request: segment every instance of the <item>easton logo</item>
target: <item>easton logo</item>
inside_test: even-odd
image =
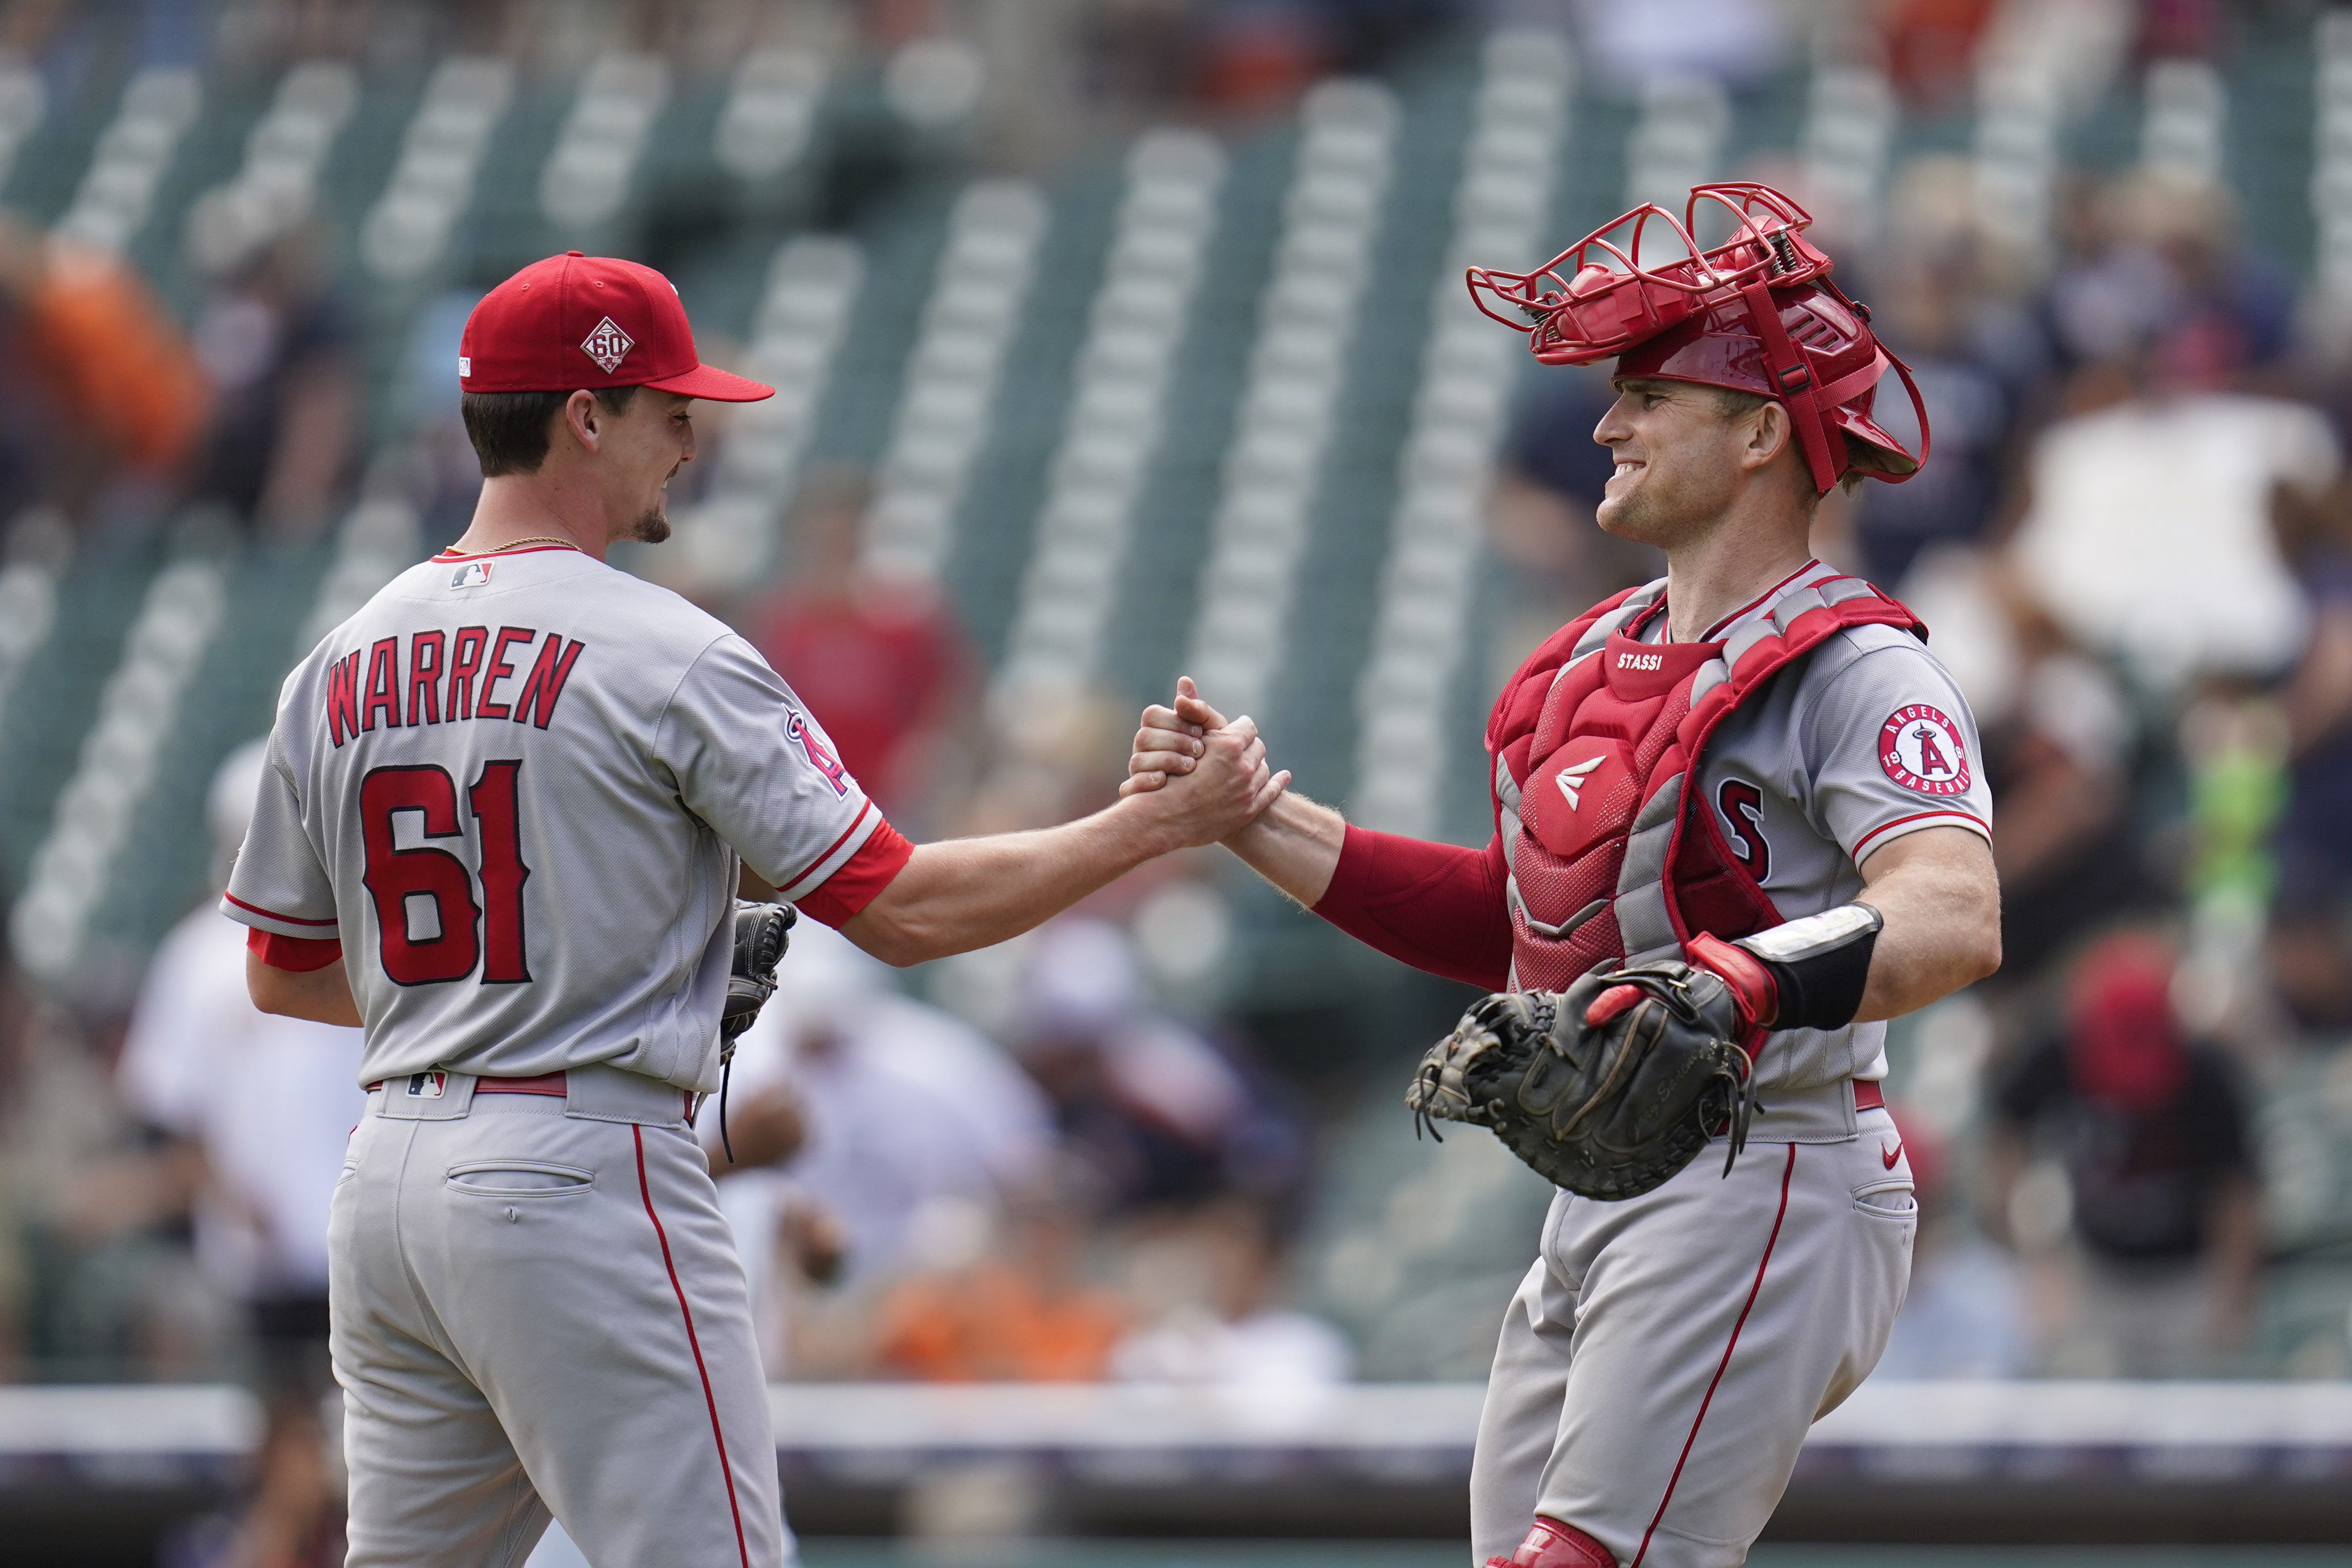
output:
[[[608,316],[603,319],[579,346],[601,369],[609,374],[616,369],[634,346],[634,342]]]
[[[1643,653],[1631,652],[1620,652],[1616,667],[1622,669],[1643,671],[1657,671],[1663,668],[1663,655],[1655,652]]]
[[[1943,796],[1966,793],[1971,783],[1969,763],[1958,728],[1948,716],[1930,705],[1914,704],[1898,709],[1884,721],[1878,741],[1879,759],[1887,777],[1905,787],[1925,795]]]
[[[1601,756],[1596,756],[1584,762],[1570,764],[1561,769],[1555,776],[1555,780],[1571,812],[1577,810],[1580,803],[1580,790],[1605,758]]]
[[[796,712],[791,716],[788,728],[789,736],[801,746],[814,768],[825,778],[837,796],[846,797],[852,784],[845,766],[830,751],[803,716]]]

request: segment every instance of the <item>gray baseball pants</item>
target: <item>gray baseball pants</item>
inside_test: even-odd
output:
[[[779,1568],[786,1551],[772,1435],[743,1276],[679,1090],[614,1068],[572,1072],[565,1097],[476,1092],[469,1074],[426,1074],[377,1087],[352,1143],[330,1218],[331,1353],[344,1395],[350,1491],[348,1568],[517,1568],[555,1515],[598,1568]]]
[[[1858,1131],[1835,1142],[1750,1142],[1726,1179],[1721,1140],[1660,1188],[1635,1199],[1605,1203],[1558,1193],[1546,1219],[1538,1258],[1509,1305],[1488,1385],[1472,1470],[1474,1560],[1509,1556],[1538,1512],[1575,1526],[1600,1541],[1624,1568],[1732,1568],[1742,1562],[1786,1489],[1808,1427],[1861,1384],[1883,1352],[1907,1286],[1916,1218],[1911,1173],[1894,1120],[1882,1109],[1853,1112],[1849,1098],[1841,1119]]]

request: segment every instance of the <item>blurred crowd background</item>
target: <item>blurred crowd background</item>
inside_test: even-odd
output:
[[[1277,764],[1370,825],[1475,842],[1489,831],[1478,731],[1492,691],[1540,636],[1657,563],[1595,530],[1606,372],[1544,371],[1466,306],[1462,265],[1528,266],[1626,207],[1710,178],[1762,178],[1790,191],[1925,392],[1936,455],[1919,480],[1825,501],[1817,552],[1910,603],[1972,700],[1996,795],[2007,965],[1893,1029],[1890,1095],[1924,1187],[1916,1279],[1882,1376],[2352,1376],[2352,16],[2284,0],[19,0],[0,5],[0,1376],[26,1381],[252,1379],[272,1403],[285,1539],[311,1528],[326,1198],[359,1105],[355,1034],[258,1017],[243,999],[239,931],[212,911],[282,673],[385,578],[461,532],[477,485],[450,373],[471,302],[516,265],[567,247],[643,258],[677,280],[709,359],[779,384],[772,403],[698,411],[702,455],[671,489],[677,538],[622,559],[741,628],[806,699],[891,817],[916,837],[1054,823],[1112,798],[1137,710],[1184,672],[1263,725]],[[1485,1137],[1415,1144],[1400,1097],[1410,1065],[1468,998],[1358,951],[1211,852],[1156,864],[1020,942],[899,974],[806,921],[732,1083],[725,1194],[777,1377],[1281,1383],[1479,1377],[1547,1194]]]

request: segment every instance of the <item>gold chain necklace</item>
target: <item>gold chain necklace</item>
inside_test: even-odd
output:
[[[505,544],[487,551],[473,552],[457,552],[452,545],[452,552],[457,553],[493,554],[505,552],[525,544],[543,543],[578,551],[580,547],[571,540],[551,536],[531,536],[511,541]]]

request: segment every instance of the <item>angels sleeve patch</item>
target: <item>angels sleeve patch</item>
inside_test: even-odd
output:
[[[1885,720],[1879,731],[1879,763],[1888,777],[1904,787],[1932,796],[1959,795],[1969,791],[1971,782],[1970,766],[1960,728],[1940,710],[1924,703],[1899,707]]]

